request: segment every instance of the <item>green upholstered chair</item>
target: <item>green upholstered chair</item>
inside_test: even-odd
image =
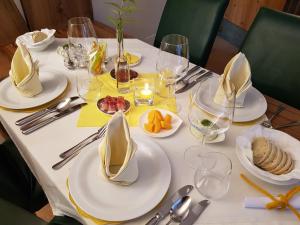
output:
[[[0,198],[4,199],[16,205],[25,209],[30,212],[35,212],[48,203],[47,199],[41,187],[33,175],[18,151],[18,150],[11,140],[9,140],[0,145]]]
[[[165,35],[174,33],[175,34],[180,34],[188,37],[190,50],[190,61],[201,66],[205,66],[212,47],[229,0],[167,0],[158,28],[155,39],[154,46],[159,47],[162,39]]]
[[[1,217],[0,220],[0,224],[9,225],[80,225],[82,224],[72,218],[64,216],[57,216],[55,217],[48,223],[40,219],[33,214],[16,205],[12,204],[12,203],[1,198],[0,199],[0,213]]]
[[[241,49],[248,59],[251,67],[253,85],[262,92],[267,95],[300,109],[300,100],[299,96],[300,86],[300,17],[280,12],[265,8],[261,8],[248,32]]]

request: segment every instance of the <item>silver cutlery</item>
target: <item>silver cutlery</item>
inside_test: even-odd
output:
[[[47,125],[52,122],[70,114],[75,111],[76,111],[82,107],[83,106],[87,104],[88,103],[81,103],[74,106],[70,107],[67,109],[57,114],[52,117],[44,119],[39,120],[32,124],[28,127],[25,128],[27,129],[22,130],[22,133],[27,135]]]
[[[57,103],[54,104],[45,109],[42,110],[34,113],[30,115],[20,119],[15,122],[16,125],[21,126],[29,123],[45,116],[53,112],[60,111],[64,109],[73,101],[79,98],[79,96],[74,96],[62,100]]]
[[[279,105],[276,110],[270,117],[268,120],[262,122],[261,125],[268,128],[272,128],[272,124],[271,123],[274,118],[280,113],[285,110],[285,107],[283,105]]]
[[[192,75],[187,78],[182,80],[183,85],[184,84],[188,84],[192,79],[193,78],[201,75],[207,71],[205,70],[200,70],[200,71]]]
[[[300,126],[300,120],[296,121],[292,121],[288,123],[279,125],[275,127],[274,128],[274,129],[278,129],[290,127],[295,126]]]
[[[66,158],[73,154],[74,152],[79,150],[88,145],[94,141],[98,139],[99,139],[99,134],[101,134],[103,129],[106,129],[106,125],[104,125],[96,132],[92,134],[77,144],[71,148],[67,150],[59,155],[62,158]]]
[[[197,66],[195,66],[188,71],[187,74],[177,80],[176,83],[178,83],[185,79],[186,78],[191,75],[193,75],[193,73],[194,73],[199,69],[202,67],[195,65]]]
[[[188,216],[179,224],[182,225],[190,225],[194,224],[194,223],[199,217],[207,207],[210,203],[210,201],[208,200],[204,200],[202,201],[201,201],[190,209],[189,212]]]
[[[163,203],[159,210],[146,224],[147,225],[156,225],[166,217],[169,213],[172,206],[176,201],[184,196],[188,195],[193,189],[193,186],[191,185],[187,185],[181,188],[165,201],[165,203]]]
[[[186,84],[181,88],[175,92],[177,94],[182,93],[192,88],[193,87],[203,79],[207,77],[212,75],[213,73],[210,71],[208,71],[206,72],[194,80],[189,83]]]
[[[185,196],[175,202],[172,206],[170,212],[170,220],[165,224],[168,225],[173,222],[181,223],[187,216],[189,212],[189,209],[191,204],[191,200],[190,196]]]
[[[65,165],[75,157],[81,152],[82,148],[78,148],[71,153],[73,154],[71,154],[67,157],[66,157],[52,166],[52,169],[57,170],[61,168]],[[103,137],[106,131],[106,126],[98,133],[97,134],[93,139],[92,138],[90,143]]]

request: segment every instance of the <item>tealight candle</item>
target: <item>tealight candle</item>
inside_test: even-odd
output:
[[[150,79],[144,78],[136,78],[134,81],[134,99],[135,105],[153,105],[154,93],[154,81]]]

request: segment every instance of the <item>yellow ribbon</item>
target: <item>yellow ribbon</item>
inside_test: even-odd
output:
[[[267,191],[253,182],[243,174],[240,174],[240,176],[244,181],[255,189],[259,192],[266,196],[272,200],[269,204],[268,202],[265,207],[268,209],[276,209],[274,208],[284,209],[289,208],[297,217],[300,221],[300,214],[293,206],[289,204],[289,200],[293,198],[296,194],[300,192],[300,186],[296,186],[291,189],[285,194],[280,194],[276,197],[271,194]]]

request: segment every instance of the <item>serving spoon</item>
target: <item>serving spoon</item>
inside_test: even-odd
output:
[[[170,212],[170,219],[167,223],[166,225],[168,225],[173,222],[178,222],[178,223],[184,220],[187,216],[189,212],[189,209],[191,204],[191,200],[190,196],[184,196],[176,201],[172,206]]]

